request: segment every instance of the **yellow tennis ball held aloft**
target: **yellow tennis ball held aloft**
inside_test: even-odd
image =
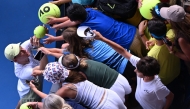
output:
[[[46,35],[44,34],[48,34],[48,29],[44,26],[38,25],[40,26],[37,26],[34,30],[34,36],[37,38],[42,38]]]
[[[57,5],[50,3],[46,3],[44,4],[39,8],[38,12],[38,16],[41,22],[45,24],[48,22],[48,17],[56,17],[56,18],[60,17],[61,13],[59,7]]]
[[[160,0],[142,0],[142,5],[140,9],[140,12],[143,17],[147,19],[152,19],[151,9],[156,6],[156,4],[160,3]]]

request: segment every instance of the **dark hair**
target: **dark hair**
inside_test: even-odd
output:
[[[137,70],[143,74],[145,76],[153,76],[159,74],[160,70],[160,66],[158,62],[155,58],[147,56],[142,58],[141,58],[137,64],[136,67],[137,65]]]
[[[160,36],[166,35],[163,37],[166,37],[167,30],[166,23],[165,25],[164,21],[158,19],[152,18],[154,19],[149,20],[147,25],[148,27],[148,29],[150,33],[155,35],[159,37]],[[156,38],[153,36],[155,39],[160,40],[162,39],[160,38]]]
[[[174,22],[170,20],[170,23],[173,30],[174,31],[176,40],[178,40],[179,37],[183,38],[190,43],[190,28],[189,30],[190,22],[190,14],[186,13],[186,14],[183,21],[179,22]],[[179,41],[174,41],[177,42]]]
[[[160,14],[159,14],[156,12],[156,8],[158,8],[158,11],[160,12],[160,10],[162,7],[169,7],[169,4],[166,3],[158,3],[156,6],[151,9],[151,14],[152,14],[153,18],[156,18],[165,21],[166,19],[165,19],[161,17]],[[157,7],[156,7],[157,6]]]
[[[69,43],[69,45],[67,49],[69,52],[74,54],[82,58],[90,58],[90,56],[83,50],[86,48],[92,48],[93,46],[91,44],[92,40],[84,40],[81,36],[80,38],[77,34],[77,28],[75,27],[71,27],[67,28],[67,29],[63,31],[62,35],[64,40],[68,43]]]
[[[67,14],[68,18],[72,21],[81,21],[81,22],[85,21],[87,17],[87,13],[85,9],[82,5],[75,3],[71,5],[67,8]]]

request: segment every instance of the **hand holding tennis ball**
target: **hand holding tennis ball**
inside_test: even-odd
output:
[[[21,105],[20,108],[21,109],[32,109],[32,107],[27,106],[27,103],[25,103]]]
[[[34,29],[34,35],[36,38],[40,38],[39,39],[44,37],[46,33],[47,35],[49,33],[48,28],[43,25],[43,26],[40,25],[38,26]]]

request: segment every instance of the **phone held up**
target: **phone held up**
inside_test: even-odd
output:
[[[39,84],[37,82],[33,81],[32,82],[35,86],[38,86]],[[29,84],[31,82],[29,80],[26,80],[26,83]]]
[[[162,38],[163,42],[168,46],[172,46],[172,42],[165,38]]]
[[[35,54],[34,59],[35,59],[39,61],[42,59],[45,54],[41,51],[39,51]]]

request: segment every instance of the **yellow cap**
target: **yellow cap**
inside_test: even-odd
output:
[[[13,61],[14,57],[18,55],[20,51],[20,43],[16,44],[10,44],[5,48],[4,53],[5,56],[8,60]]]

